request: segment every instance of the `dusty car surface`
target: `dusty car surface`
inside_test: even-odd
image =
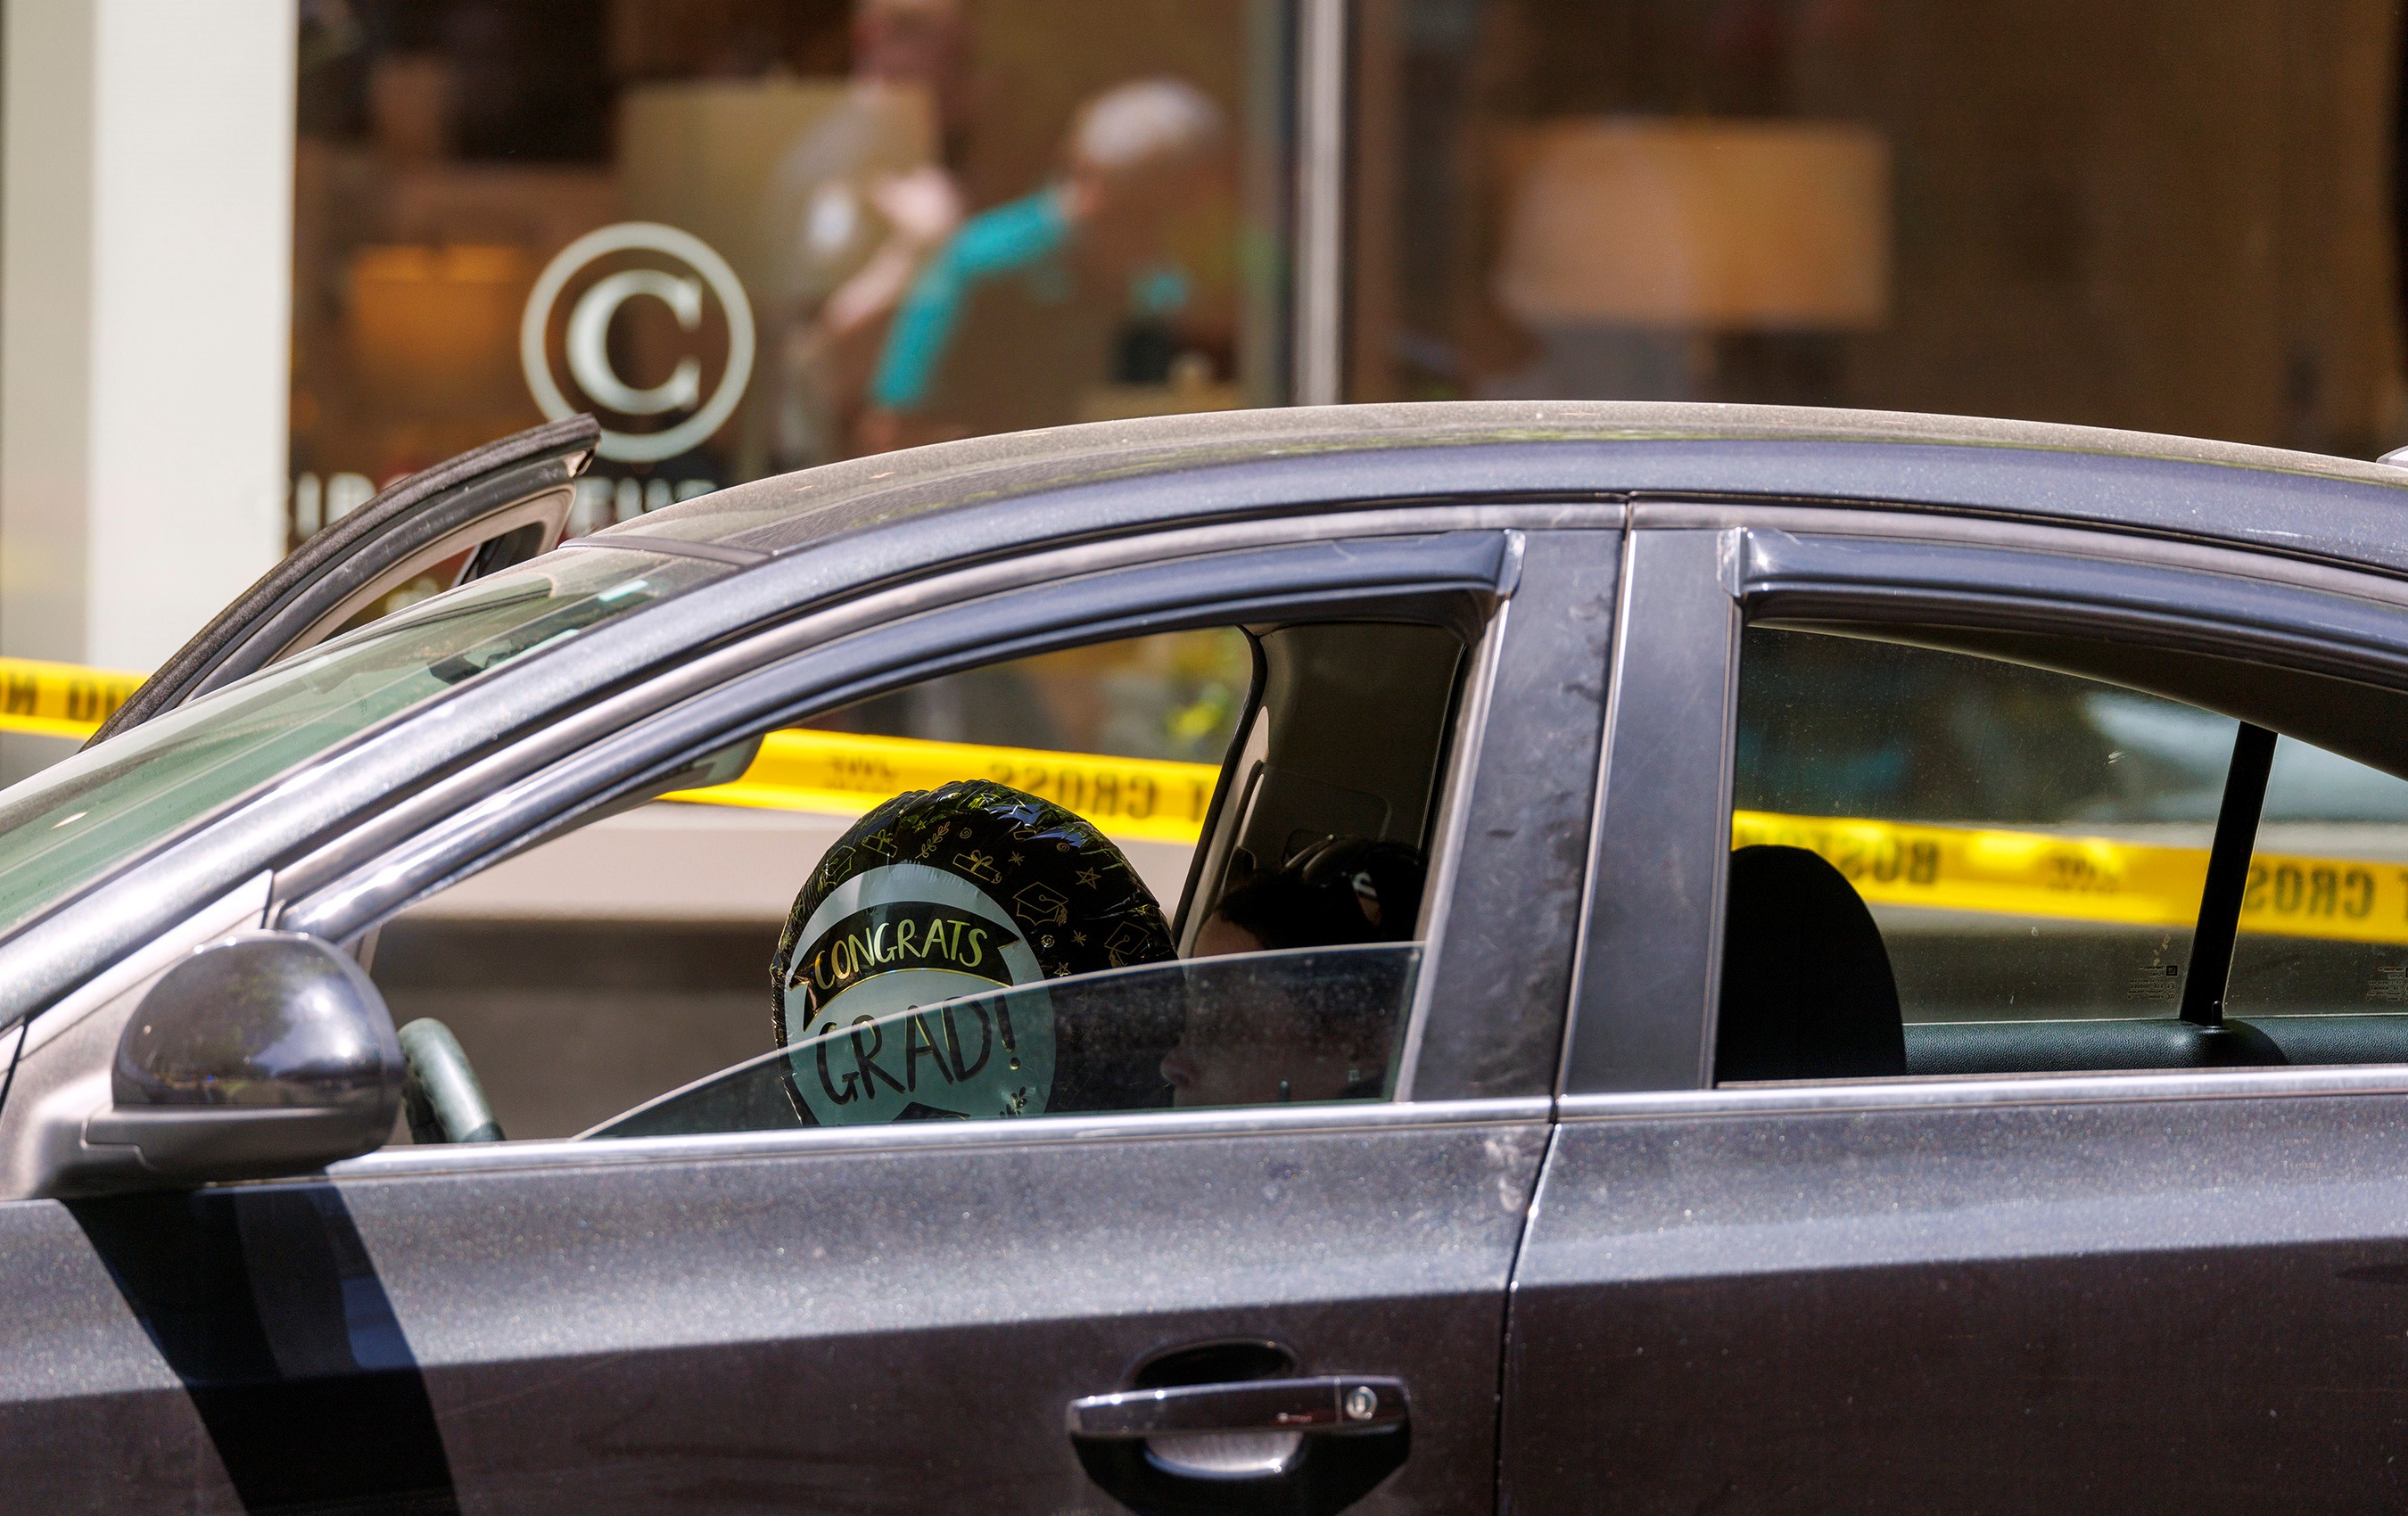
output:
[[[23,1504],[228,1510],[1775,1510],[2396,1505],[2408,1206],[2408,470],[2234,446],[2032,424],[1739,407],[1472,403],[1240,413],[1031,432],[870,458],[727,490],[554,547],[591,425],[545,427],[419,476],[318,536],[161,670],[83,753],[0,795],[0,1480]],[[845,840],[1000,881],[1042,842],[1065,871],[969,892],[947,930],[898,915],[780,947],[830,993],[904,949],[992,980],[847,1021],[759,1002],[758,1051],[659,1086],[568,1139],[505,1140],[462,1044],[388,1015],[369,948],[408,909],[652,799],[735,780],[772,735],[935,680],[1102,643],[1203,629],[1224,636],[1254,670],[1195,802],[1193,854],[1150,887],[1164,946],[1088,943],[1079,895],[1114,857],[1097,806],[1143,822],[1163,796],[959,802],[1005,831],[856,828]],[[962,923],[1041,954],[1094,946],[1096,967],[979,970]],[[380,596],[435,564],[459,587],[380,618]],[[867,862],[797,856],[824,894]]]

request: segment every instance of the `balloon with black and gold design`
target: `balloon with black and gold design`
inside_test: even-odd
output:
[[[1057,1045],[1051,998],[1043,992],[991,993],[1082,973],[1167,960],[1175,951],[1160,907],[1120,851],[1092,824],[1061,806],[991,781],[965,780],[896,797],[868,813],[831,847],[795,900],[773,961],[773,1022],[798,1113],[814,1124],[858,1124],[946,1116],[989,1118],[1043,1114],[1054,1094]]]

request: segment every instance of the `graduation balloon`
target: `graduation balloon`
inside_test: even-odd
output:
[[[816,1124],[858,1124],[947,1116],[988,1118],[1042,1114],[1054,1092],[1056,1043],[1052,1007],[1044,992],[995,993],[1066,976],[1169,959],[1174,950],[1160,907],[1116,847],[1090,823],[1061,806],[991,781],[967,780],[896,797],[867,815],[828,851],[793,904],[773,964],[773,1022],[798,1113]]]

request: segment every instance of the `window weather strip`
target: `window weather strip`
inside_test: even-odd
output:
[[[2190,970],[2185,981],[2180,1015],[2184,1022],[2209,1027],[2221,1026],[2229,976],[2237,937],[2237,928],[2277,737],[2272,730],[2244,722],[2238,729],[2213,842],[2192,943]]]

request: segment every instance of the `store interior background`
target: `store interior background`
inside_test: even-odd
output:
[[[1702,398],[2000,415],[2187,434],[2367,456],[2408,439],[2400,350],[2399,8],[2386,0],[2212,0],[2094,7],[2050,0],[1359,0],[1350,12],[1342,397]],[[574,236],[618,219],[670,219],[722,245],[751,284],[774,282],[752,251],[780,145],[804,129],[853,67],[853,14],[843,0],[309,0],[299,10],[291,443],[295,476],[380,480],[538,419],[517,366],[514,323],[534,273]],[[1079,101],[1121,79],[1172,73],[1213,93],[1241,127],[1242,211],[1211,273],[1248,306],[1240,339],[1186,407],[1288,401],[1294,75],[1293,9],[1266,0],[960,0],[961,95],[936,148],[974,214],[1043,182]],[[744,413],[675,475],[725,483],[774,469],[753,384]],[[990,359],[982,383],[1013,384],[1012,364]],[[1053,420],[1112,413],[1093,400]]]
[[[2105,7],[2054,0],[1525,0],[1487,4],[1366,0],[1357,18],[1352,398],[1451,393],[1681,396],[1989,415],[2157,431],[2368,456],[2408,440],[2400,370],[2400,9],[2388,0],[2143,0]]]

